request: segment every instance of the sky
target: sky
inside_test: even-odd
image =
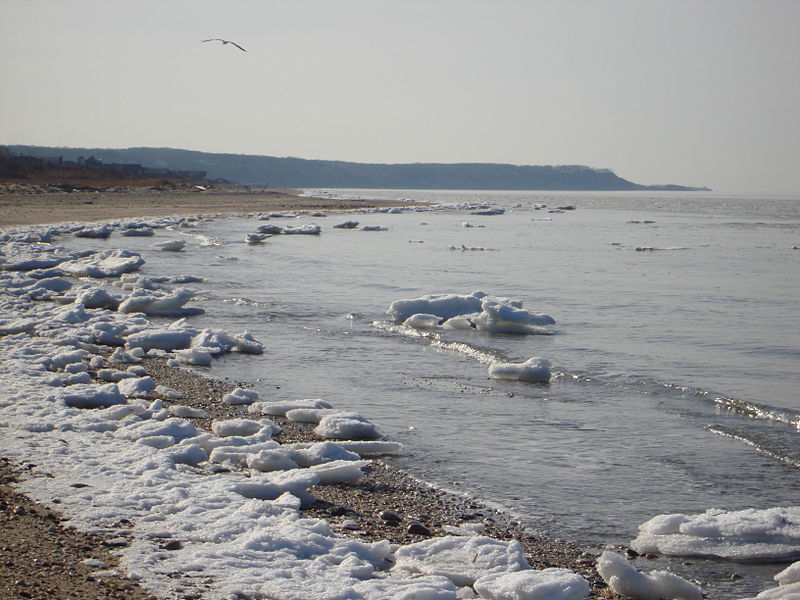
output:
[[[490,162],[534,165],[579,164],[608,169],[638,183],[707,186],[727,192],[800,194],[800,0],[1,0],[0,5],[0,144],[122,148],[137,146],[170,147],[203,151],[383,163],[434,162]],[[200,40],[217,37],[233,40],[246,49],[245,53],[230,45]]]

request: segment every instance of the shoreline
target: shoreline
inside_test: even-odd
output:
[[[116,188],[89,191],[85,190],[65,191],[53,186],[10,184],[0,184],[0,228],[55,224],[69,222],[92,222],[128,218],[191,215],[217,216],[259,212],[315,210],[351,210],[363,208],[394,207],[415,204],[409,201],[401,202],[382,200],[342,200],[304,196],[296,190],[276,190],[252,191],[242,186],[215,186],[203,191],[194,186],[143,188]]]
[[[309,488],[316,501],[300,510],[301,516],[323,519],[337,536],[370,543],[381,540],[400,545],[422,541],[434,537],[453,534],[444,527],[482,527],[480,534],[500,540],[518,540],[524,549],[527,561],[534,570],[555,567],[572,570],[586,578],[590,585],[590,598],[618,598],[596,572],[596,559],[601,549],[562,540],[532,535],[509,515],[470,499],[436,488],[380,460],[374,460],[362,478],[355,482],[320,484]],[[144,363],[147,372],[156,382],[183,392],[186,397],[173,403],[205,409],[210,414],[208,418],[187,419],[199,429],[209,430],[212,419],[247,418],[246,407],[222,404],[221,397],[234,388],[248,386],[208,377],[201,372],[168,366],[163,358],[147,358]],[[84,576],[100,580],[109,590],[107,595],[71,593],[70,597],[82,599],[135,597],[129,587],[149,600],[156,597],[131,579],[112,570],[98,572],[91,569],[92,574]],[[203,597],[203,591],[213,591],[213,581],[204,584],[200,594],[191,574],[176,572],[169,588],[175,597],[193,600]],[[310,426],[272,417],[284,429],[274,437],[280,443],[322,441],[312,433]],[[71,552],[87,552],[82,560],[94,559],[104,544],[113,552],[121,533],[103,531],[92,538],[98,541],[82,541]],[[36,582],[49,581],[56,560],[45,559],[25,569],[25,578]],[[28,499],[36,508],[28,513],[32,515],[42,513],[43,519],[69,521],[56,513],[60,500],[54,496],[49,503],[38,504]],[[48,529],[46,538],[53,556],[69,546],[65,536],[65,531]],[[17,545],[22,547],[39,538],[35,532],[12,529]],[[68,569],[55,575],[65,583],[75,576],[76,559]],[[15,506],[5,501],[0,510],[12,523]],[[353,207],[339,206],[337,201],[312,199],[325,203],[328,210],[346,210]],[[386,509],[399,514],[400,520],[389,522],[379,516]],[[164,550],[174,542],[177,550],[182,547],[180,539],[160,541]],[[356,208],[370,208],[372,201],[342,201],[356,204]],[[307,205],[290,204],[287,210],[308,210]],[[26,464],[22,462],[8,467],[24,473]],[[151,393],[146,399],[159,399],[169,406],[170,400]],[[2,483],[12,489],[15,475],[3,479]],[[114,556],[110,554],[100,562],[113,566]],[[98,220],[112,220],[121,216],[104,214]],[[287,196],[290,201],[306,201],[307,197]],[[138,204],[132,203],[129,210],[140,213]],[[31,477],[42,477],[42,473],[29,470]],[[19,493],[13,492],[21,504],[26,502]],[[65,587],[57,592],[62,595],[72,588]],[[182,580],[187,583],[186,594],[181,587]],[[406,202],[386,204],[392,206],[410,204]],[[0,600],[4,600],[4,590],[0,586]],[[7,457],[1,457],[0,463],[7,464]],[[17,583],[12,570],[10,581]],[[94,377],[97,369],[88,369]],[[0,229],[14,229],[1,224]],[[234,211],[218,215],[238,214]],[[135,194],[129,198],[142,198]]]
[[[404,545],[450,534],[443,527],[483,528],[479,534],[505,541],[517,540],[523,547],[532,569],[555,567],[573,570],[588,580],[591,587],[589,598],[618,599],[595,570],[595,556],[576,543],[529,534],[509,515],[467,497],[459,496],[418,480],[406,472],[377,458],[365,469],[366,475],[355,482],[318,484],[308,489],[316,501],[300,510],[301,516],[326,520],[336,535],[366,542],[386,540],[393,544]],[[70,518],[58,513],[59,498],[54,498],[51,506],[32,500],[13,486],[26,475],[33,476],[35,465],[14,463],[4,456],[0,460],[0,520],[3,524],[4,540],[0,555],[1,569],[0,600],[21,597],[60,597],[64,595],[80,600],[131,598],[137,600],[167,599],[150,592],[125,574],[114,551],[125,546],[124,528],[133,524],[120,524],[114,533],[82,533],[69,524]],[[185,418],[200,429],[209,431],[212,420],[247,418],[247,405],[229,405],[221,402],[222,396],[237,387],[248,386],[214,378],[188,368],[168,366],[164,358],[145,358],[142,364],[154,381],[185,394],[183,399],[170,400],[152,392],[146,397],[149,401],[161,399],[165,407],[180,405],[206,410],[208,417]],[[269,417],[283,429],[273,437],[279,444],[324,441],[312,432],[313,425],[293,422],[283,417]],[[380,513],[389,510],[401,517],[400,522],[382,520]],[[184,579],[189,583],[191,574],[184,573],[175,577],[175,591],[181,594],[180,582]],[[202,597],[189,591],[176,597],[192,600]],[[181,544],[182,540],[173,538],[164,547]],[[95,379],[97,371],[89,369]],[[206,586],[213,590],[213,581]]]

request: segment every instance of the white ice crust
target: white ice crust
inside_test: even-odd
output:
[[[639,571],[622,555],[614,552],[606,551],[599,558],[597,562],[597,571],[614,592],[622,596],[639,600],[661,600],[665,599],[686,600],[703,600],[702,591],[698,586],[668,571],[653,571],[645,573]]]
[[[698,515],[674,514],[663,514],[649,520],[640,526],[638,536],[631,543],[631,547],[640,553],[649,552],[680,556],[697,556],[718,557],[727,559],[759,561],[782,559],[792,559],[800,556],[800,506],[770,508],[762,510],[750,509],[735,511],[712,509]]]

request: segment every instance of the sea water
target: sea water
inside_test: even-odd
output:
[[[405,443],[405,452],[394,462],[426,481],[505,507],[533,531],[597,546],[629,543],[643,521],[661,513],[785,506],[800,503],[800,287],[800,197],[727,196],[710,193],[580,193],[316,190],[314,194],[438,202],[436,210],[270,218],[279,225],[320,224],[322,235],[274,236],[255,246],[243,240],[263,222],[253,217],[221,219],[159,233],[155,239],[125,238],[126,248],[143,252],[146,275],[182,272],[206,278],[195,304],[207,310],[193,324],[249,331],[266,346],[263,356],[227,356],[216,361],[208,373],[252,383],[265,400],[324,398],[337,408],[357,411],[379,424],[388,438]],[[526,309],[550,314],[558,323],[540,336],[451,331],[425,335],[393,326],[385,312],[392,301],[440,293],[469,293],[476,290],[521,300]],[[741,597],[769,587],[777,566],[738,565],[719,561],[673,559],[638,563],[638,568],[672,568],[682,575],[713,582],[716,597]],[[490,361],[522,362],[535,355],[551,360],[555,374],[549,385],[491,380],[487,369]],[[186,239],[186,250],[178,254],[159,252],[151,244],[168,239]],[[335,229],[332,225],[350,218],[381,231]],[[470,214],[477,205],[503,207],[504,214],[488,216]]]

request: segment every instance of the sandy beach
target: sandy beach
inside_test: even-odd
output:
[[[373,200],[336,200],[303,196],[294,190],[251,190],[245,186],[223,185],[210,185],[204,190],[189,184],[146,187],[121,187],[93,190],[76,189],[71,191],[47,185],[0,184],[0,227],[24,225],[58,223],[72,221],[87,222],[128,218],[176,215],[198,215],[235,214],[295,210],[344,210],[382,206],[398,206],[396,202]]]
[[[588,552],[574,543],[533,536],[507,515],[472,500],[433,488],[380,460],[375,460],[364,478],[352,483],[320,484],[309,489],[317,502],[302,509],[306,516],[326,519],[337,534],[365,541],[387,540],[400,545],[449,534],[445,527],[482,527],[482,534],[504,540],[516,539],[523,545],[528,561],[534,568],[559,567],[575,570],[591,583],[591,597],[615,598],[595,569],[596,550]],[[53,498],[50,506],[39,505],[15,490],[15,483],[24,479],[36,465],[13,463],[4,458],[0,462],[0,521],[3,525],[3,540],[0,549],[0,600],[15,598],[156,598],[116,567],[115,548],[124,543],[127,523],[118,522],[116,536],[89,535],[76,531],[58,511],[59,498]],[[370,206],[376,203],[357,201],[342,202],[301,197],[283,192],[249,193],[173,193],[130,191],[102,194],[87,192],[64,192],[44,193],[27,190],[0,195],[0,222],[2,226],[70,221],[106,220],[126,216],[235,213],[295,209],[345,209]],[[245,407],[224,404],[221,397],[239,384],[247,387],[248,383],[213,380],[192,370],[167,366],[165,359],[146,359],[143,366],[155,381],[185,394],[180,404],[204,409],[209,416],[192,420],[196,427],[208,430],[212,421],[246,416]],[[274,438],[281,443],[319,441],[311,426],[277,418],[283,430]],[[179,548],[181,540],[166,540],[163,549]],[[175,573],[176,589],[180,593],[180,580],[189,574]],[[176,596],[187,600],[202,597],[191,592]],[[213,579],[203,584],[213,590]],[[91,376],[97,378],[97,369],[90,369]]]

